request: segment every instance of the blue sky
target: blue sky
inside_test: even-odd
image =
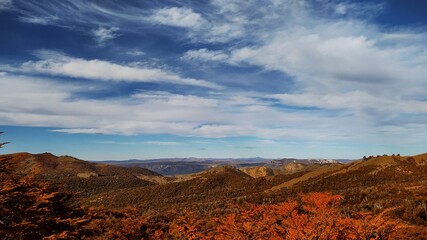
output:
[[[414,154],[427,152],[427,30],[427,1],[417,0],[400,1],[276,0],[143,1],[29,0],[0,0],[0,130],[5,131],[0,140],[13,142],[0,151],[4,153],[21,151],[48,152],[91,160],[175,157],[250,157],[259,156],[271,158],[289,157],[358,158],[364,155],[389,153]]]

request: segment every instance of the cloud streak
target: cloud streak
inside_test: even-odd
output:
[[[34,74],[35,73],[76,78],[82,78],[94,80],[121,82],[139,82],[170,83],[184,85],[188,85],[207,88],[219,89],[223,88],[216,84],[201,80],[190,78],[184,78],[180,76],[158,68],[147,68],[128,65],[124,65],[96,59],[88,60],[80,58],[76,58],[70,57],[59,52],[51,51],[38,51],[37,54],[41,59],[37,61],[29,61],[24,63],[18,67],[3,66],[3,70],[15,72]]]
[[[203,49],[191,50],[187,51],[181,58],[182,60],[189,61],[199,62],[200,61],[204,62],[205,61],[215,61],[226,62],[229,58],[228,54],[227,54],[222,51],[215,51],[209,50],[205,48],[201,48]]]
[[[3,11],[7,11],[11,9],[12,9],[13,5],[12,6],[12,1],[10,0],[0,0],[0,12]]]
[[[401,118],[402,114],[417,114],[421,117],[427,115],[425,102],[408,102],[391,99],[385,103],[363,98],[359,99],[363,93],[358,93],[331,100],[326,97],[300,95],[302,96],[275,95],[269,96],[291,106],[312,106],[312,98],[320,100],[317,106],[328,110],[315,110],[297,111],[281,107],[254,96],[236,96],[236,93],[209,97],[200,97],[162,92],[144,92],[118,99],[103,100],[83,99],[73,99],[73,93],[81,91],[83,87],[71,84],[59,84],[54,81],[41,78],[6,75],[0,77],[1,88],[0,93],[0,125],[41,126],[56,128],[55,132],[70,133],[135,135],[140,134],[167,134],[215,138],[243,136],[250,136],[265,139],[332,142],[337,141],[377,141],[381,139],[385,141],[401,141],[403,136],[414,131],[414,126],[419,126],[415,129],[427,129],[427,125],[421,121],[416,122],[414,117],[409,119]]]

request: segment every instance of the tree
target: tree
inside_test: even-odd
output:
[[[11,143],[9,142],[0,142],[0,148],[1,148],[5,145]],[[4,133],[5,132],[0,132],[0,135]]]

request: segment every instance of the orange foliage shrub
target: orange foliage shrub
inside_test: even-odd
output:
[[[216,225],[216,231],[203,232],[203,230],[195,219],[188,218],[184,221],[178,221],[182,224],[178,229],[180,230],[171,232],[172,236],[179,237],[185,239],[234,239],[238,240],[251,239],[325,239],[387,239],[394,230],[396,223],[388,222],[379,217],[373,217],[367,213],[357,219],[342,216],[339,211],[340,200],[341,196],[328,193],[311,193],[309,194],[301,194],[299,199],[272,205],[248,205],[244,207],[236,206],[234,212],[224,217],[212,219]],[[202,223],[207,226],[210,223]]]
[[[15,179],[7,175],[1,175],[0,178],[2,185],[0,185],[0,233],[1,239],[41,239],[45,237],[58,234],[68,238],[66,239],[77,239],[77,236],[81,234],[80,229],[82,225],[82,216],[79,211],[72,209],[67,206],[67,201],[70,196],[66,194],[58,192],[52,186],[47,183],[35,183],[25,177],[20,179]]]
[[[129,208],[124,210],[110,211],[98,208],[84,209],[67,207],[67,196],[55,191],[49,185],[15,181],[11,179],[3,179],[0,189],[0,233],[4,239],[131,239],[231,239],[239,240],[250,239],[285,239],[290,240],[301,239],[405,239],[409,236],[413,239],[423,239],[421,229],[416,234],[413,229],[403,227],[395,222],[387,221],[384,216],[387,212],[377,215],[366,213],[359,213],[350,218],[342,215],[339,209],[341,196],[328,193],[320,193],[300,194],[299,198],[278,204],[264,205],[255,205],[251,204],[231,207],[231,213],[214,218],[207,217],[186,211],[182,213],[174,212],[164,212],[159,215],[140,216],[136,208]]]

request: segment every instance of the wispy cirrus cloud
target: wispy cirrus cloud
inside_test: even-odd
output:
[[[245,28],[246,22],[242,15],[236,12],[224,12],[222,4],[217,2],[205,3],[206,7],[217,9],[219,14],[209,13],[202,8],[189,2],[176,3],[180,6],[171,7],[164,3],[160,2],[140,3],[142,2],[127,2],[118,7],[117,5],[110,2],[91,2],[80,0],[71,1],[67,0],[58,2],[44,1],[31,2],[31,1],[16,0],[16,6],[15,11],[20,13],[19,19],[24,22],[36,24],[49,25],[54,25],[87,32],[90,28],[92,33],[99,32],[100,26],[104,29],[100,34],[105,37],[107,30],[112,30],[106,26],[113,26],[120,29],[123,32],[131,32],[137,35],[142,26],[160,27],[161,28],[165,26],[182,28],[187,32],[186,37],[194,41],[213,42],[226,42],[240,38],[245,36]],[[228,16],[229,13],[235,14],[235,17]]]
[[[97,59],[88,60],[80,58],[76,58],[68,56],[60,52],[43,50],[35,53],[41,59],[36,61],[28,61],[17,67],[5,66],[4,64],[0,69],[13,72],[33,74],[35,73],[76,78],[83,78],[95,80],[109,81],[138,82],[150,82],[159,83],[166,82],[176,84],[218,89],[222,89],[219,85],[202,80],[190,78],[184,78],[176,74],[157,68],[138,67],[136,66],[119,64]]]
[[[0,0],[0,12],[3,11],[7,11],[12,9],[13,5],[12,6],[12,1],[10,0]]]

